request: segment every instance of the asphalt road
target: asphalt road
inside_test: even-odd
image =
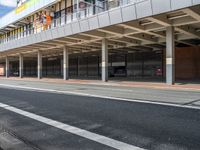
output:
[[[113,139],[139,147],[152,150],[200,150],[200,110],[196,109],[192,109],[166,106],[123,101],[107,100],[108,99],[81,96],[40,92],[27,91],[10,89],[0,88],[0,102],[20,109],[29,112],[45,117],[73,126]],[[1,108],[0,109],[0,127],[10,132],[27,143],[38,149],[45,150],[110,150],[115,148],[113,148],[61,130],[32,119]]]

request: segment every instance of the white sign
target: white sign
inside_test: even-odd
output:
[[[27,1],[28,0],[17,0],[17,7],[21,6],[21,5]]]

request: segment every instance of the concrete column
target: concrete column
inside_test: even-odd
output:
[[[21,53],[19,56],[19,77],[22,78],[23,78],[23,76],[24,64],[23,66],[24,62],[23,55]]]
[[[10,69],[9,64],[9,59],[7,55],[6,57],[6,69],[5,70],[6,72],[5,73],[7,79],[9,76]]]
[[[64,80],[68,80],[69,78],[69,53],[67,48],[65,46],[63,49],[63,78]]]
[[[41,79],[42,77],[42,55],[40,51],[38,51],[38,79]]]
[[[167,26],[166,35],[166,83],[170,85],[173,85],[175,82],[175,49],[174,32],[174,27],[172,26],[168,27]]]
[[[108,80],[108,43],[107,39],[103,39],[102,42],[102,81],[107,82]]]

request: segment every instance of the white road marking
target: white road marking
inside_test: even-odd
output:
[[[107,96],[92,94],[83,93],[79,92],[70,91],[66,91],[50,89],[38,88],[23,86],[12,85],[4,84],[0,84],[0,86],[1,86],[14,89],[19,88],[17,89],[26,90],[40,92],[48,92],[62,94],[69,94],[82,96],[93,97],[106,99],[122,101],[133,102],[148,104],[160,105],[167,106],[176,107],[192,109],[198,109],[199,111],[200,107],[196,106],[186,105],[177,104],[169,103],[158,102],[152,101],[131,99],[117,97]]]
[[[145,150],[145,149],[137,147],[133,145],[128,144],[123,142],[112,139],[89,131],[82,129],[66,124],[62,123],[58,121],[54,120],[41,116],[35,114],[19,109],[15,107],[10,106],[6,104],[0,103],[0,108],[2,108],[10,111],[21,115],[38,121],[43,123],[65,131],[90,140],[93,141],[97,142],[110,147],[114,148],[118,150]]]

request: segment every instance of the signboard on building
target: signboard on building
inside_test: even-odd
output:
[[[18,0],[17,3],[17,7],[15,11],[16,15],[17,14],[25,10],[26,9],[27,9],[36,3],[40,1],[41,0]]]
[[[19,7],[27,1],[28,0],[17,0],[17,7]]]

